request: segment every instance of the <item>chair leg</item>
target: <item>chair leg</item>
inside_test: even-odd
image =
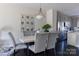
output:
[[[29,57],[29,43],[27,43],[27,54]]]
[[[15,51],[14,49],[14,54],[13,54],[15,57]]]
[[[44,56],[46,56],[46,49],[44,52]]]
[[[56,57],[56,51],[54,47],[54,53]]]

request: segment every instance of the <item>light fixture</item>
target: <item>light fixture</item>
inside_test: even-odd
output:
[[[42,19],[44,16],[41,5],[40,3],[40,8],[39,12],[36,16],[36,19]]]

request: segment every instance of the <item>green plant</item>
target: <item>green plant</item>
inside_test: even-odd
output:
[[[44,32],[49,32],[49,30],[51,27],[51,25],[47,24],[46,24],[41,28],[44,29]]]

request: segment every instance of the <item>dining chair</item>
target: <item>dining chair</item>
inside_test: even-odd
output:
[[[49,33],[48,36],[47,46],[47,50],[52,49],[54,49],[55,56],[56,54],[55,46],[56,44],[56,40],[58,36],[58,34],[56,33]]]
[[[48,33],[35,33],[35,44],[30,46],[29,47],[30,50],[35,53],[39,53],[45,51],[46,47],[46,42],[48,39]]]
[[[19,42],[19,39],[16,39],[13,34],[12,32],[8,31],[1,31],[0,34],[0,56],[9,56],[13,54],[15,55],[15,53],[17,50],[26,48],[28,47],[24,44],[21,44],[21,45],[15,42],[17,41],[14,40],[18,40]]]
[[[13,54],[14,50],[14,45],[12,40],[10,39],[12,39],[9,34],[9,32],[3,31],[1,31],[0,34],[0,56],[8,56],[12,54]]]

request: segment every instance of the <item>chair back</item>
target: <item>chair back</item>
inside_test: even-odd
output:
[[[46,46],[46,42],[48,38],[48,33],[36,33],[35,36],[35,40],[36,38],[35,42],[35,46],[34,46],[36,53],[40,52],[45,51]]]
[[[57,33],[49,33],[48,36],[47,47],[47,49],[50,49],[55,48],[56,39],[58,35]]]

